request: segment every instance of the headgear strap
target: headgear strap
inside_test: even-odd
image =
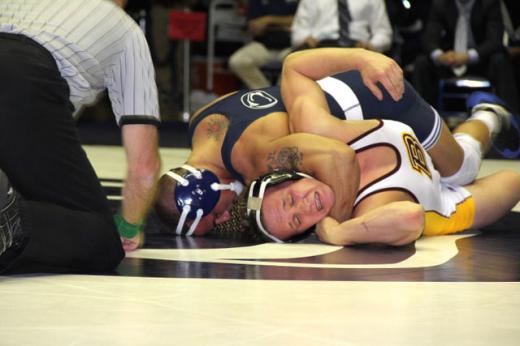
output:
[[[264,226],[261,219],[261,209],[266,189],[269,187],[277,185],[287,181],[295,181],[304,178],[313,178],[305,173],[288,170],[286,171],[273,171],[258,178],[251,183],[248,194],[247,207],[247,215],[255,214],[253,216],[258,229],[266,237],[272,241],[279,243],[284,243],[284,241],[271,234]]]
[[[188,172],[182,175],[176,173],[171,170],[165,174],[179,183],[174,192],[174,198],[177,209],[181,212],[180,218],[176,228],[176,234],[181,235],[185,223],[187,219],[194,220],[186,234],[188,236],[193,235],[197,226],[202,218],[211,213],[217,204],[220,198],[220,191],[225,190],[230,190],[239,195],[243,189],[243,185],[238,181],[234,181],[228,184],[220,184],[218,177],[212,171],[205,169],[198,169],[186,164],[181,167]]]

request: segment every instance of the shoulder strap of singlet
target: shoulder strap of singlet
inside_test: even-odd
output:
[[[389,120],[380,120],[380,125],[373,130],[354,140],[351,146],[357,153],[375,146],[385,146],[392,149],[396,155],[397,161],[394,169],[386,173],[363,187],[359,192],[354,203],[354,208],[367,197],[374,194],[386,191],[402,191],[407,193],[417,202],[418,198],[411,188],[409,188],[410,180],[408,180],[407,166],[403,160],[407,157],[406,153],[406,149],[402,141],[403,135],[409,135],[408,137],[413,138],[411,142],[418,146],[419,143],[415,136],[410,135],[413,133],[412,129],[405,124]]]
[[[229,121],[229,125],[221,149],[221,156],[226,169],[237,179],[244,182],[243,178],[239,172],[232,166],[231,155],[233,147],[247,127],[260,118],[275,112],[284,112],[286,111],[281,98],[279,86],[275,86],[256,90],[241,90],[217,102],[206,109],[190,124],[190,139],[197,125],[206,117],[213,114],[223,114]]]

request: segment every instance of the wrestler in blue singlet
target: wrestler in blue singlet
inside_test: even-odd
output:
[[[374,119],[388,119],[402,122],[412,127],[423,147],[427,150],[435,144],[440,136],[442,126],[442,122],[436,111],[421,98],[409,84],[405,81],[405,93],[399,101],[395,102],[383,87],[384,100],[379,101],[363,83],[359,71],[350,71],[341,73],[323,79],[317,82],[324,92],[330,110],[333,115],[341,119],[351,120]],[[189,129],[191,138],[198,124],[209,115],[218,114],[224,115],[229,121],[229,126],[221,150],[222,159],[229,172],[237,179],[243,181],[242,177],[234,168],[231,163],[231,153],[234,145],[246,128],[257,119],[276,112],[287,112],[283,104],[279,85],[256,90],[241,90],[215,103],[204,110],[192,122]]]

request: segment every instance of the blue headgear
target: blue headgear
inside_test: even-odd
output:
[[[284,241],[272,235],[264,226],[261,220],[261,209],[266,189],[273,186],[280,184],[287,181],[296,181],[305,178],[312,178],[312,177],[304,173],[291,170],[282,170],[278,171],[273,171],[258,178],[251,183],[248,193],[247,208],[247,215],[252,216],[259,231],[266,237],[272,241],[279,243],[284,243]]]
[[[185,234],[191,236],[202,218],[212,212],[219,200],[221,190],[229,190],[234,191],[237,195],[241,193],[243,186],[239,181],[235,181],[228,184],[220,184],[218,177],[210,170],[202,169],[198,169],[188,165],[181,166],[187,172],[182,176],[170,170],[165,174],[178,182],[177,186],[174,193],[174,198],[177,209],[182,213],[176,228],[176,234],[182,234],[182,230],[186,219],[194,220],[190,228]]]

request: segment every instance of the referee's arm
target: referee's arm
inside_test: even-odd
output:
[[[156,126],[151,124],[127,124],[122,126],[122,139],[127,161],[127,168],[126,177],[123,189],[123,199],[121,212],[124,219],[131,224],[140,224],[144,221],[149,210],[154,200],[157,182],[161,166],[161,162],[158,147],[158,131]]]

